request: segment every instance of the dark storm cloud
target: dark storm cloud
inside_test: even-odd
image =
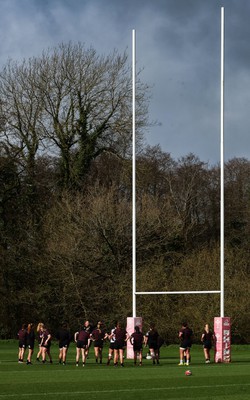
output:
[[[250,2],[242,0],[225,0],[223,5],[221,1],[213,0],[121,0],[48,0],[43,2],[36,0],[1,0],[0,28],[1,40],[0,64],[4,65],[8,58],[19,59],[40,55],[42,50],[55,46],[61,42],[84,42],[87,47],[93,46],[98,52],[108,54],[116,47],[122,53],[126,48],[130,57],[132,29],[136,29],[136,45],[137,67],[143,69],[141,76],[144,81],[152,85],[152,99],[150,105],[150,119],[159,121],[158,126],[150,127],[146,133],[146,139],[150,145],[160,144],[163,150],[171,153],[175,159],[192,152],[202,160],[212,163],[219,163],[220,153],[220,8],[225,7],[226,36],[225,63],[226,76],[225,93],[225,158],[242,157],[250,158],[249,116],[250,98],[250,50],[249,46],[250,28]]]

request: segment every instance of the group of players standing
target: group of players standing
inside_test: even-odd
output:
[[[81,358],[83,367],[85,366],[90,346],[93,342],[96,363],[102,364],[103,360],[103,346],[105,341],[109,340],[109,345],[107,365],[110,365],[112,358],[115,366],[119,364],[124,368],[124,353],[128,339],[133,347],[134,355],[134,364],[136,365],[139,358],[139,365],[142,365],[143,354],[142,353],[143,347],[148,345],[153,364],[159,364],[159,349],[162,344],[159,334],[153,323],[145,336],[137,325],[134,331],[130,336],[120,322],[115,323],[109,334],[104,327],[102,321],[98,321],[94,329],[88,320],[84,324],[74,335],[71,334],[67,324],[63,323],[56,333],[54,338],[58,341],[59,349],[59,363],[66,364],[67,353],[72,338],[76,344],[76,366],[78,366]],[[50,332],[43,323],[39,323],[36,328],[37,336],[35,333],[35,326],[30,322],[28,325],[23,324],[18,333],[19,345],[18,363],[23,363],[26,349],[28,349],[26,365],[31,364],[34,351],[35,341],[36,335],[38,342],[39,348],[36,359],[36,361],[45,363],[47,356],[52,364],[52,358],[50,350],[52,337]]]
[[[34,352],[35,341],[36,337],[34,324],[32,323],[27,324],[29,325],[23,324],[17,335],[19,340],[19,345],[18,360],[19,364],[24,362],[24,357],[26,349],[28,349],[27,361],[26,362],[27,365],[32,364],[31,360]],[[37,326],[37,338],[39,346],[39,350],[37,354],[37,361],[40,361],[40,357],[42,358],[42,362],[45,363],[46,355],[49,357],[50,363],[52,363],[52,357],[50,351],[51,341],[52,337],[51,334],[44,324],[40,322]]]
[[[126,347],[128,339],[133,347],[135,366],[139,358],[139,366],[142,366],[143,354],[143,346],[148,346],[149,350],[149,358],[153,360],[153,364],[159,364],[159,354],[160,348],[164,341],[161,338],[154,324],[151,324],[148,332],[144,335],[140,330],[139,326],[135,326],[134,331],[130,336],[120,322],[116,322],[113,329],[108,333],[104,327],[102,321],[98,321],[94,329],[89,321],[85,321],[84,325],[72,336],[68,327],[67,323],[63,323],[54,336],[58,340],[59,350],[59,363],[66,364],[67,353],[72,338],[76,344],[76,366],[79,366],[81,356],[83,368],[85,366],[90,346],[93,342],[96,363],[102,364],[103,358],[102,354],[104,342],[109,340],[109,347],[107,363],[108,366],[113,358],[114,366],[120,364],[124,368],[124,352]],[[18,363],[23,363],[26,349],[28,349],[27,361],[27,365],[31,364],[34,351],[35,339],[36,335],[33,323],[29,323],[26,327],[24,324],[18,333],[19,343]],[[48,356],[49,362],[52,363],[52,358],[50,350],[52,337],[50,332],[43,323],[39,323],[36,328],[39,347],[36,359],[40,363],[40,356],[42,362],[45,363]],[[189,365],[190,361],[190,351],[192,344],[192,337],[193,333],[186,323],[183,323],[179,332],[180,344],[180,361],[179,365]],[[213,334],[206,323],[201,338],[203,345],[206,363],[210,363],[210,350],[212,346]]]
[[[180,355],[180,359],[179,366],[185,365],[189,366],[191,359],[190,351],[192,345],[193,331],[189,327],[187,323],[183,321],[179,334],[180,342],[181,340],[179,351]],[[203,345],[204,356],[205,358],[205,363],[210,363],[210,351],[214,342],[215,338],[214,334],[211,330],[209,324],[205,324],[201,337],[201,341]]]

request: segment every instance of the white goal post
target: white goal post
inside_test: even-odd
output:
[[[221,82],[220,89],[221,93],[220,120],[220,134],[221,138],[220,151],[221,178],[220,181],[221,190],[220,197],[220,290],[190,291],[136,291],[136,165],[135,128],[136,126],[135,121],[136,109],[135,104],[136,82],[136,34],[134,29],[132,32],[132,142],[132,231],[132,301],[133,317],[127,317],[127,328],[130,335],[136,325],[142,328],[142,318],[136,316],[136,295],[178,295],[209,294],[220,294],[220,317],[214,317],[214,333],[216,338],[215,345],[215,362],[231,362],[231,323],[229,317],[224,317],[224,29],[224,7],[221,7]],[[127,358],[133,358],[133,349],[131,345],[127,344]]]
[[[221,7],[221,82],[220,89],[221,93],[220,120],[221,152],[221,179],[220,183],[221,189],[220,214],[220,290],[190,291],[136,291],[136,32],[134,28],[132,31],[132,302],[133,318],[136,318],[136,295],[171,295],[194,294],[220,294],[220,317],[224,318],[224,29],[224,7]]]

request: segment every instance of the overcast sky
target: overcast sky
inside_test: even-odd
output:
[[[132,46],[132,29],[136,29],[136,48],[137,68],[143,68],[141,79],[152,86],[152,98],[150,104],[150,120],[158,121],[158,125],[148,130],[146,140],[149,145],[160,145],[163,151],[169,152],[173,158],[177,159],[191,152],[212,166],[220,161],[220,29],[221,7],[225,9],[225,160],[238,157],[250,158],[250,0],[244,0],[146,0],[0,0],[0,35],[1,39],[0,54],[0,68],[2,68],[9,58],[16,60],[40,55],[43,50],[57,45],[62,42],[83,42],[88,47],[92,46],[101,54],[110,54],[116,47],[122,54],[126,49],[131,58]]]

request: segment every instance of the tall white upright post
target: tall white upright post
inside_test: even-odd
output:
[[[224,318],[224,29],[224,6],[221,9],[221,113],[220,120],[221,142],[221,177],[220,184],[221,188],[220,215],[220,288],[221,292],[220,299],[220,316]]]
[[[136,325],[142,330],[142,317],[136,317],[136,128],[135,124],[136,108],[135,104],[136,104],[135,98],[136,96],[136,33],[134,29],[132,32],[132,302],[133,316],[127,318],[127,331],[130,336],[133,333]],[[133,359],[134,357],[133,347],[129,340],[127,343],[127,359]]]
[[[135,319],[136,315],[136,146],[135,123],[135,105],[136,83],[136,33],[134,29],[132,32],[132,143],[133,141],[132,148],[132,160],[133,158],[132,165],[132,276],[132,306],[133,312],[132,314]]]
[[[227,363],[231,361],[231,322],[230,317],[225,317],[224,314],[224,80],[224,50],[225,46],[224,39],[224,35],[225,31],[224,26],[224,7],[221,8],[221,121],[220,125],[221,135],[221,188],[220,221],[220,284],[220,317],[214,317],[214,333],[216,338],[215,343],[215,363],[222,362]]]

